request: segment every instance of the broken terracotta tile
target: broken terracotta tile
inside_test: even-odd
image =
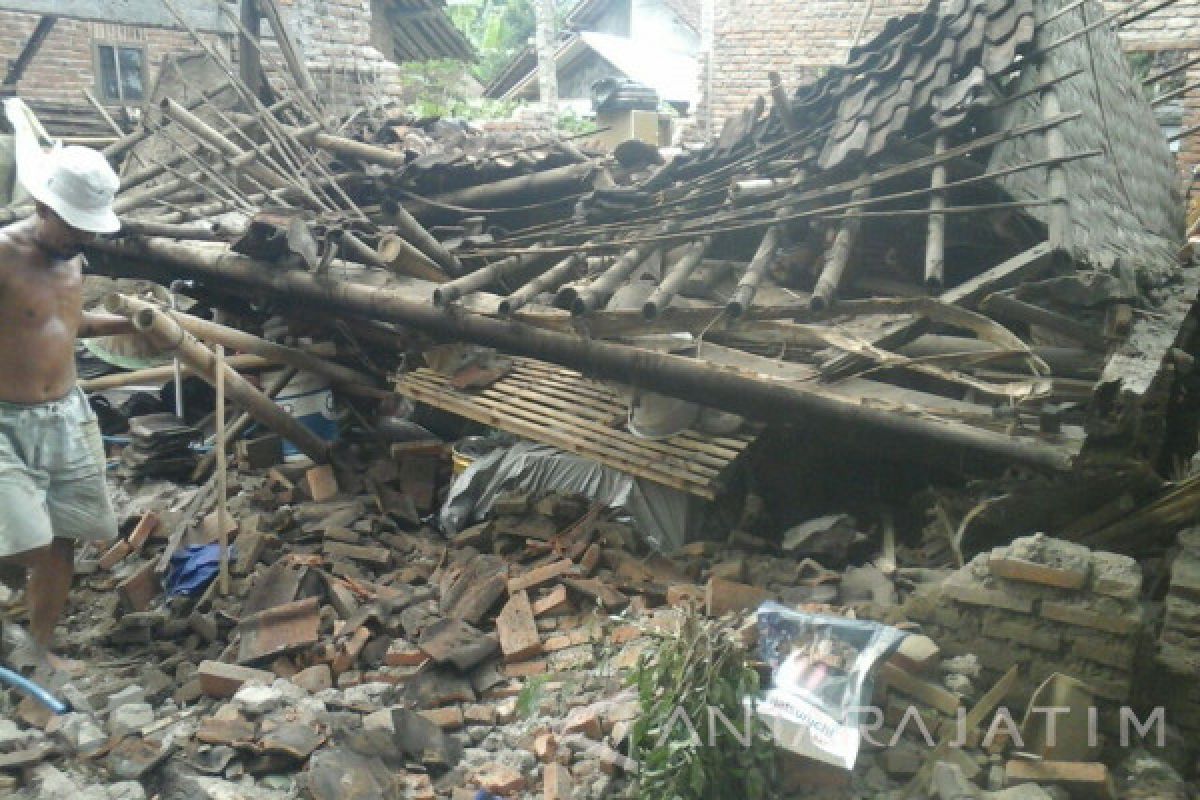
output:
[[[512,595],[496,621],[500,644],[506,662],[510,663],[527,659],[542,653],[542,645],[533,616],[528,596],[524,591]]]
[[[462,620],[447,618],[439,621],[427,627],[422,631],[418,644],[419,648],[438,663],[452,663],[461,670],[468,671],[487,659],[497,650],[498,644],[495,638],[481,632]]]
[[[275,679],[275,675],[268,671],[214,661],[206,660],[201,663],[197,672],[204,693],[210,697],[225,698],[232,697],[245,683],[254,682],[269,686]]]
[[[307,598],[273,607],[242,619],[238,627],[241,639],[237,662],[244,664],[257,662],[315,644],[318,638],[318,606],[316,598]]]
[[[123,607],[130,611],[146,611],[161,592],[155,562],[146,562],[118,586],[118,593]]]

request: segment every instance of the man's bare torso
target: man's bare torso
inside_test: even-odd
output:
[[[55,259],[35,242],[33,220],[24,220],[0,230],[0,401],[19,403],[40,403],[64,397],[76,383],[74,345],[82,319],[82,258]]]

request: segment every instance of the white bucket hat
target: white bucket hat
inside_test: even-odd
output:
[[[114,198],[119,186],[119,178],[102,154],[95,150],[80,146],[68,146],[56,148],[33,159],[33,163],[18,164],[19,180],[31,196],[51,209],[68,225],[80,231],[102,234],[113,233],[120,229],[120,221],[113,209]]]

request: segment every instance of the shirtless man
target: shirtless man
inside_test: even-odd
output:
[[[100,152],[81,147],[64,147],[45,156],[35,164],[20,164],[20,180],[37,203],[34,215],[0,230],[0,561],[28,569],[26,595],[32,644],[32,664],[57,668],[65,663],[50,654],[54,629],[64,609],[72,580],[74,542],[111,539],[118,531],[105,484],[105,459],[96,418],[76,381],[74,346],[76,338],[124,333],[132,329],[127,319],[85,312],[82,308],[82,246],[97,234],[115,232],[120,225],[111,207],[119,180]]]

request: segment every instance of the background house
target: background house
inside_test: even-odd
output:
[[[31,42],[40,44],[25,57],[15,81],[6,90],[18,94],[37,111],[51,133],[111,133],[84,97],[87,89],[120,120],[119,108],[138,106],[149,94],[167,55],[199,50],[189,33],[176,29],[174,20],[161,3],[160,24],[145,25],[95,21],[90,9],[97,4],[52,3],[45,0],[5,0],[0,3],[0,56],[10,72]],[[280,9],[320,91],[331,99],[359,100],[363,91],[389,93],[398,81],[398,62],[436,58],[471,59],[473,50],[445,15],[442,0],[278,0]],[[175,0],[202,24],[202,35],[209,43],[237,61],[237,29],[218,9],[216,0]],[[270,24],[261,25],[264,41],[271,38]],[[147,1],[132,6],[149,9]]]
[[[699,99],[698,66],[697,56],[700,49],[700,9],[697,0],[583,0],[568,13],[563,23],[556,55],[560,104],[582,114],[592,108],[591,87],[596,80],[607,78],[628,79],[655,90],[660,101],[671,103],[681,114],[691,113]],[[535,49],[531,46],[521,52],[484,91],[491,98],[536,101],[538,97]]]
[[[881,31],[890,17],[925,9],[926,0],[891,0],[885,3],[858,0],[706,0],[700,17],[703,40],[712,44],[701,55],[701,101],[698,130],[707,133],[718,133],[723,122],[746,108],[756,97],[769,92],[768,71],[778,71],[790,90],[813,79],[830,66],[844,64],[861,27],[860,44]],[[1123,46],[1144,73],[1150,76],[1173,64],[1183,64],[1200,55],[1200,0],[1181,0],[1119,30]],[[1169,132],[1185,131],[1200,123],[1200,91],[1189,90],[1155,108],[1161,122]],[[1194,63],[1162,86],[1148,87],[1147,93],[1157,97],[1200,83],[1200,65]],[[1176,143],[1182,165],[1188,169],[1200,162],[1200,137],[1188,136]],[[1129,5],[1123,1],[1103,3],[1111,14]],[[1153,9],[1157,4],[1149,4],[1138,9]]]

